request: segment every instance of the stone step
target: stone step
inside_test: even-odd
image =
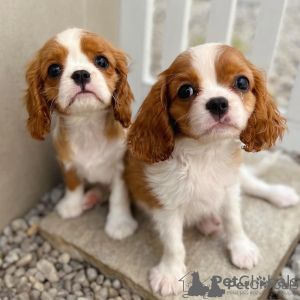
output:
[[[102,205],[84,213],[79,219],[63,220],[55,213],[50,214],[41,222],[40,231],[53,245],[63,251],[67,251],[75,258],[88,261],[109,277],[120,279],[124,285],[141,295],[146,299],[183,299],[182,295],[164,298],[151,292],[147,278],[149,269],[158,263],[162,252],[162,247],[158,236],[151,221],[142,213],[135,208],[134,213],[139,223],[139,228],[135,235],[124,241],[113,241],[106,236],[104,228],[107,211],[107,205]],[[261,256],[258,266],[250,271],[238,269],[231,264],[228,252],[223,241],[221,232],[211,237],[204,237],[195,229],[187,229],[184,233],[184,240],[186,251],[187,272],[198,271],[202,282],[206,280],[205,285],[210,285],[212,276],[219,276],[223,279],[237,277],[248,276],[250,282],[252,274],[255,279],[260,276],[276,278],[285,264],[299,238],[300,220],[300,205],[290,208],[280,209],[262,200],[245,196],[242,200],[242,215],[245,229],[251,239],[256,243],[260,250]],[[300,193],[300,167],[294,163],[290,162],[283,158],[278,158],[264,177],[270,183],[284,183],[293,186]],[[235,287],[229,289],[221,283],[219,286],[226,291],[221,299],[266,299],[265,294],[261,295],[262,289],[254,290],[244,288],[240,290]],[[185,284],[192,279],[190,272],[185,279]],[[204,299],[200,295],[189,299]],[[238,295],[231,292],[238,292]],[[240,293],[244,293],[242,297]]]

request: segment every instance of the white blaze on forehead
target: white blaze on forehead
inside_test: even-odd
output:
[[[206,85],[210,83],[215,85],[217,82],[217,77],[215,67],[215,61],[220,53],[220,46],[223,44],[215,43],[209,43],[190,48],[190,51],[192,59],[192,64],[197,71],[201,79],[202,83]]]
[[[72,28],[70,28],[57,35],[56,40],[68,50],[67,63],[67,67],[71,67],[73,65],[82,65],[87,63],[90,64],[90,62],[87,57],[81,50],[80,41],[83,31],[82,29]]]

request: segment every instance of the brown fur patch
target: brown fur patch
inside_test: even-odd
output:
[[[118,138],[125,138],[125,132],[121,124],[114,119],[114,115],[112,110],[110,109],[109,109],[107,117],[106,125],[105,126],[104,133],[107,139],[110,140]]]
[[[62,118],[60,118],[59,121],[58,127],[58,131],[55,137],[54,138],[54,145],[57,153],[57,157],[59,161],[63,163],[72,161],[71,160],[71,150],[68,139],[68,135],[67,128]]]
[[[128,189],[134,201],[138,201],[144,203],[149,208],[161,208],[161,205],[151,192],[150,186],[148,187],[144,172],[144,163],[136,158],[128,151],[126,152],[125,160],[126,168],[124,174],[124,178],[127,184]]]
[[[65,169],[62,165],[62,169],[64,177],[65,183],[68,189],[72,191],[76,189],[81,183],[81,181],[77,174],[75,169],[74,168],[68,169],[70,170],[65,170]]]
[[[127,81],[127,76],[128,70],[126,58],[128,55],[124,52],[114,47],[106,40],[100,36],[89,32],[84,31],[84,33],[81,38],[81,49],[88,57],[91,62],[94,63],[97,56],[102,55],[108,60],[109,64],[108,68],[104,70],[100,68],[99,69],[104,76],[107,84],[113,96],[112,99],[112,103],[114,110],[114,116],[126,129],[131,123],[131,103],[134,99],[131,90]]]
[[[274,145],[278,138],[282,139],[284,132],[287,130],[286,121],[281,115],[274,101],[267,90],[265,77],[262,71],[247,60],[244,57],[239,51],[231,47],[223,45],[225,46],[221,46],[221,53],[215,64],[218,81],[225,86],[231,87],[234,92],[241,94],[233,86],[235,76],[239,75],[243,75],[247,77],[250,84],[250,88],[248,92],[243,93],[243,105],[250,115],[247,126],[240,136],[241,141],[245,144],[244,150],[248,152],[254,152],[268,149]]]
[[[68,52],[67,49],[57,42],[55,38],[52,38],[38,51],[33,61],[29,65],[26,74],[26,79],[28,86],[27,93],[25,97],[25,100],[29,117],[27,125],[28,130],[33,138],[41,141],[44,140],[44,135],[50,132],[51,118],[51,110],[55,108],[59,109],[56,103],[60,77],[50,79],[47,73],[49,66],[55,63],[61,65],[63,68],[66,58]]]
[[[158,80],[154,85],[141,107],[139,111],[136,119],[129,131],[127,141],[135,156],[143,160],[151,163],[165,160],[169,158],[174,148],[174,140],[176,135],[184,134],[191,137],[190,126],[188,118],[188,113],[192,106],[194,96],[187,100],[180,100],[177,95],[179,88],[185,84],[189,84],[193,86],[195,90],[199,90],[200,78],[192,66],[190,54],[188,51],[179,55],[169,68],[160,74]]]

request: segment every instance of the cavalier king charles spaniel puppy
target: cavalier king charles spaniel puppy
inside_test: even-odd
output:
[[[79,216],[85,208],[99,201],[102,192],[97,186],[85,191],[86,184],[101,184],[109,187],[111,192],[109,199],[109,211],[105,229],[108,235],[115,239],[122,239],[132,234],[137,227],[137,223],[132,217],[130,209],[130,202],[127,189],[123,178],[124,164],[123,160],[126,149],[125,129],[131,124],[131,103],[133,96],[127,81],[128,66],[125,53],[114,47],[106,40],[100,36],[77,28],[71,28],[50,39],[37,53],[34,59],[29,65],[26,75],[28,87],[25,99],[29,116],[27,127],[32,137],[40,141],[44,140],[44,135],[50,133],[51,117],[52,112],[57,113],[57,122],[54,129],[54,143],[65,180],[66,188],[65,195],[57,206],[57,211],[62,218],[70,218]]]
[[[268,185],[241,168],[242,149],[248,152],[255,152],[270,148],[287,130],[286,122],[278,110],[266,87],[266,82],[262,72],[245,58],[239,51],[229,46],[218,44],[205,44],[190,49],[179,55],[167,70],[162,72],[139,110],[137,117],[129,131],[127,139],[132,151],[127,154],[126,161],[125,178],[130,192],[135,201],[151,214],[163,244],[163,255],[158,265],[151,269],[149,277],[151,286],[154,292],[159,292],[163,295],[176,294],[181,291],[182,285],[178,280],[186,273],[185,258],[185,250],[183,242],[183,227],[196,225],[201,232],[207,235],[216,231],[222,222],[232,263],[239,268],[251,269],[258,263],[259,251],[255,244],[248,238],[243,228],[240,207],[240,179],[246,192],[262,197],[280,207],[298,203],[298,196],[292,188],[280,185]]]

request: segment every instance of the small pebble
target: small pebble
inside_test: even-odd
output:
[[[136,294],[132,294],[132,300],[141,300],[141,297],[140,296]]]
[[[64,284],[64,288],[69,292],[71,292],[72,288],[72,285],[70,280],[66,280]]]
[[[281,275],[283,279],[287,282],[286,280],[288,275],[289,276],[290,280],[296,277],[295,273],[288,267],[284,267],[281,272]]]
[[[104,298],[105,299],[109,298],[108,297],[108,289],[105,287],[103,287],[98,293],[97,291],[97,295],[98,295]]]
[[[48,253],[52,250],[52,248],[48,242],[44,242],[42,248],[43,248],[43,252],[47,254]]]
[[[3,232],[5,236],[12,236],[13,234],[12,230],[10,226],[6,226],[5,228],[4,226]]]
[[[44,282],[46,279],[43,273],[39,271],[37,271],[34,276],[39,282]]]
[[[37,281],[33,284],[33,288],[41,292],[44,291],[45,288],[43,283]]]
[[[70,261],[70,255],[68,253],[64,253],[62,254],[58,257],[58,261],[63,264],[68,264]]]
[[[23,268],[19,268],[15,271],[14,276],[16,277],[20,277],[24,275],[25,273],[25,269]]]
[[[103,286],[106,287],[111,287],[111,281],[108,279],[107,279],[103,282]]]
[[[132,300],[132,298],[130,294],[129,293],[127,294],[122,294],[122,299],[125,300]]]
[[[4,260],[8,265],[13,263],[19,260],[19,256],[14,252],[11,252],[7,254],[4,258]]]
[[[73,293],[74,293],[81,290],[81,285],[79,283],[75,283],[74,285],[73,283],[72,289]]]
[[[118,296],[119,294],[117,290],[113,288],[109,288],[108,291],[108,295],[110,298],[114,298]]]
[[[41,220],[39,216],[35,215],[34,215],[28,219],[28,223],[30,227],[31,226],[38,224],[40,221]]]
[[[50,288],[52,289],[48,289],[50,290],[48,291],[51,296],[54,297],[57,295],[57,289],[55,288]]]
[[[87,271],[87,277],[90,282],[95,281],[98,275],[98,273],[96,269],[92,268],[88,268]]]
[[[63,269],[65,273],[71,273],[73,269],[72,268],[70,265],[63,265]]]
[[[14,287],[15,283],[13,278],[11,274],[5,274],[4,278],[4,282],[6,286],[6,287],[10,289]]]
[[[21,300],[30,300],[28,293],[22,293],[18,294],[18,299]]]
[[[16,232],[16,231],[21,230],[26,231],[28,227],[27,222],[26,224],[25,220],[21,219],[14,219],[16,220],[12,221],[11,226],[12,230]]]
[[[23,257],[20,258],[16,264],[19,267],[23,267],[27,265],[31,262],[32,258],[32,254],[30,253],[25,254]]]
[[[55,250],[55,249],[51,251],[51,256],[54,256],[52,257],[58,258],[60,254],[57,250]]]
[[[6,274],[11,274],[12,275],[16,270],[16,266],[14,265],[11,266],[6,269]]]
[[[30,297],[30,299],[35,300],[39,300],[40,296],[40,291],[36,290],[31,290],[29,295]]]
[[[104,275],[100,274],[97,279],[97,283],[100,285],[102,285],[104,281]]]
[[[41,300],[53,300],[54,299],[48,292],[44,291],[43,291],[41,296]]]
[[[80,270],[82,271],[79,271],[76,275],[74,279],[74,282],[78,283],[82,283],[87,280],[85,274],[84,270]]]
[[[39,227],[38,223],[33,224],[29,229],[28,229],[26,233],[28,237],[29,236],[30,237],[36,235],[38,233]]]
[[[119,290],[121,287],[121,282],[117,279],[113,281],[112,285],[115,289]]]
[[[57,282],[59,279],[57,272],[53,264],[45,259],[43,259],[37,262],[37,269],[51,282]]]

